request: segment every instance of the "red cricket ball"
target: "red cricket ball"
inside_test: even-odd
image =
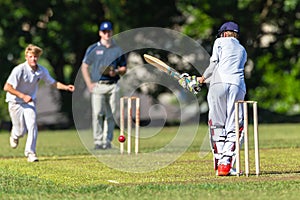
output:
[[[120,143],[121,141],[121,143],[125,142],[126,139],[124,135],[120,135],[118,139]]]

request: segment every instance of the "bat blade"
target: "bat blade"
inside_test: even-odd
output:
[[[171,76],[178,80],[180,79],[180,73],[176,71],[176,70],[169,66],[164,62],[157,58],[147,54],[144,54],[144,57],[145,61],[155,67]]]

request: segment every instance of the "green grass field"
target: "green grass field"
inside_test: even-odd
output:
[[[241,176],[217,177],[213,171],[212,154],[208,153],[205,157],[199,156],[200,147],[208,128],[202,124],[197,130],[197,134],[189,148],[174,162],[158,170],[138,173],[128,172],[109,167],[96,156],[90,154],[88,150],[84,147],[76,130],[50,131],[40,131],[38,140],[37,149],[40,161],[36,163],[28,163],[23,155],[24,147],[26,138],[21,139],[18,149],[11,149],[8,142],[9,136],[8,132],[0,131],[0,199],[127,199],[137,199],[226,199],[298,199],[300,180],[300,141],[300,124],[272,124],[259,126],[260,159],[261,176],[255,176],[253,152],[253,147],[250,146],[250,159],[251,173],[249,177]],[[146,153],[158,149],[170,141],[174,136],[178,127],[167,127],[150,139],[140,139],[140,151]],[[118,149],[112,151],[112,159],[119,159]],[[123,155],[121,159],[134,157],[141,158],[134,155]],[[113,144],[118,148],[117,136]],[[250,136],[250,144],[253,144],[253,138]],[[156,131],[148,128],[149,132]],[[119,134],[117,129],[115,135]]]

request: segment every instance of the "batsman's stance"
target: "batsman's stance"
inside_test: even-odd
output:
[[[209,90],[207,98],[209,107],[209,117],[208,122],[212,149],[214,157],[214,167],[217,171],[217,175],[224,176],[237,173],[232,169],[235,159],[235,145],[236,137],[235,128],[234,109],[235,111],[235,102],[239,100],[244,100],[246,92],[246,87],[244,79],[244,68],[247,58],[247,54],[245,48],[240,44],[238,39],[240,31],[238,25],[233,22],[225,22],[220,28],[218,32],[218,37],[214,42],[212,54],[209,65],[201,77],[196,77],[200,84],[209,82]],[[241,127],[243,119],[242,108],[240,107],[239,123]],[[184,76],[179,83],[184,82],[185,78]]]
[[[12,127],[10,139],[10,144],[12,148],[16,148],[18,146],[19,138],[23,137],[27,131],[28,135],[25,148],[25,155],[28,159],[28,162],[34,162],[38,161],[36,153],[36,145],[38,133],[37,125],[36,100],[36,96],[40,80],[42,80],[46,83],[60,90],[64,90],[73,92],[75,88],[73,85],[66,85],[60,82],[55,81],[49,74],[48,70],[42,66],[38,64],[38,59],[42,53],[42,49],[35,45],[29,44],[25,50],[25,56],[26,62],[14,67],[4,86],[4,90],[7,92],[6,97],[6,102],[8,102],[9,113],[12,121]]]

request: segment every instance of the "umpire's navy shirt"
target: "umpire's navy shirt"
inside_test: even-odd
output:
[[[89,66],[89,70],[92,82],[97,82],[101,80],[106,80],[113,81],[117,82],[120,78],[119,75],[112,77],[105,75],[104,76],[102,72],[109,66],[113,66],[115,70],[116,68],[117,70],[119,66],[126,66],[126,59],[120,47],[116,45],[114,41],[112,42],[111,46],[107,49],[100,41],[91,45],[90,45],[86,51],[85,55],[82,62],[88,64]]]

